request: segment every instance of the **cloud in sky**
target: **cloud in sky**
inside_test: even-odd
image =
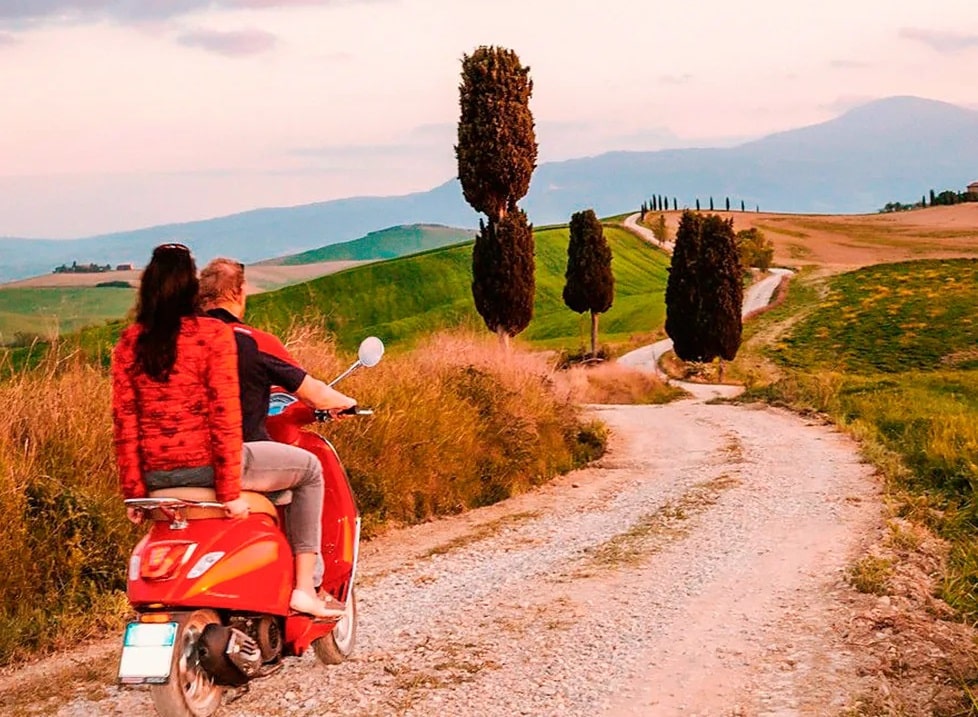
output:
[[[820,104],[819,107],[833,114],[841,114],[879,98],[878,96],[864,95],[842,95],[829,102]]]
[[[336,5],[339,0],[0,0],[0,23],[21,26],[26,23],[35,23],[48,21],[77,22],[111,19],[124,23],[169,19],[195,11],[215,9],[258,9]]]
[[[978,48],[978,34],[969,34],[947,31],[919,28],[905,27],[900,30],[899,34],[901,38],[921,42],[937,52],[944,54],[952,54],[964,51],[971,48]]]
[[[184,46],[195,47],[230,57],[239,57],[257,54],[268,51],[274,48],[277,42],[275,35],[261,30],[221,31],[200,29],[185,33],[178,37],[177,41]]]
[[[851,70],[860,69],[864,69],[872,67],[871,63],[845,59],[830,60],[829,66],[834,69]]]
[[[663,75],[659,77],[659,83],[667,85],[681,85],[689,83],[693,78],[692,74],[675,75]]]

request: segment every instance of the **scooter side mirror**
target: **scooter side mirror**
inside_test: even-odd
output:
[[[375,336],[371,336],[364,339],[359,346],[358,357],[360,364],[366,367],[373,367],[379,363],[384,353],[385,348],[383,342]]]

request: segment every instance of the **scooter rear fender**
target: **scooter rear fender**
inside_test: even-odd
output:
[[[175,528],[167,521],[155,522],[147,535],[137,544],[130,559],[127,595],[136,609],[160,607],[208,607],[235,611],[287,615],[294,576],[293,554],[286,538],[269,515],[253,514],[247,518],[238,520],[215,518],[192,520],[183,528]],[[146,577],[153,562],[154,550],[164,554],[168,545],[186,544],[186,550],[177,547],[173,552],[179,556],[179,564],[163,577],[153,578]]]

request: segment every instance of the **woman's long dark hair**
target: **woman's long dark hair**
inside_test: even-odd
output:
[[[188,248],[180,244],[164,244],[155,248],[151,260],[142,274],[136,311],[136,320],[141,328],[135,347],[136,367],[155,381],[167,381],[176,359],[177,341],[183,317],[195,316],[197,307],[198,281],[195,262]]]

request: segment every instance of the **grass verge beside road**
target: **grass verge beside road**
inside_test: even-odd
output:
[[[784,305],[757,319],[734,369],[756,386],[747,395],[825,414],[861,440],[866,454],[886,476],[891,495],[899,502],[898,513],[926,524],[949,542],[951,549],[940,595],[969,622],[978,619],[978,460],[978,327],[976,323],[978,262],[971,260],[932,260],[876,266],[832,277],[820,277],[814,272],[803,273],[794,281]]]

